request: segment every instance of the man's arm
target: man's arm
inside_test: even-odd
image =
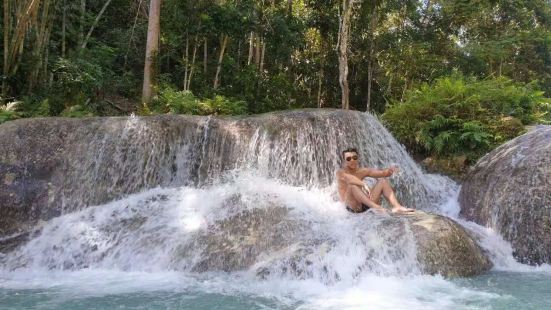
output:
[[[360,179],[353,175],[347,173],[341,170],[340,169],[337,173],[338,180],[341,182],[343,182],[349,185],[355,185],[363,187],[365,186],[365,183]]]
[[[368,177],[376,178],[387,177],[391,176],[395,171],[395,169],[393,168],[387,168],[382,170],[371,168],[360,168],[360,173],[363,178]]]

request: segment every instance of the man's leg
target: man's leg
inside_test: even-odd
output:
[[[345,200],[348,205],[353,208],[358,209],[362,203],[369,207],[377,210],[384,211],[384,208],[383,208],[375,202],[369,199],[369,198],[362,190],[360,186],[353,185],[349,185],[347,189],[346,200]]]
[[[392,213],[401,212],[411,212],[415,210],[403,207],[398,201],[395,195],[394,191],[389,182],[386,178],[380,178],[375,185],[371,191],[371,198],[375,203],[380,204],[381,195],[383,196],[388,200],[392,207]]]

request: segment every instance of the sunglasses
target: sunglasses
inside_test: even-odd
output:
[[[356,161],[358,160],[358,156],[356,155],[348,157],[345,158],[347,162],[348,161],[354,160]]]

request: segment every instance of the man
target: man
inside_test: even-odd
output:
[[[359,157],[356,149],[351,148],[343,151],[344,167],[338,170],[336,174],[338,182],[338,190],[340,198],[345,204],[347,210],[353,213],[361,213],[371,209],[383,213],[387,211],[380,205],[381,196],[384,196],[392,206],[391,213],[407,213],[414,212],[414,209],[403,207],[396,198],[394,191],[386,178],[398,171],[396,167],[389,168],[382,170],[359,167],[358,160]],[[374,187],[370,188],[364,184],[362,180],[367,177],[372,177],[378,179]]]

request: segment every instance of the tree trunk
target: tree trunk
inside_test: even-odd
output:
[[[44,38],[43,49],[41,53],[44,55],[43,58],[42,71],[39,75],[39,79],[40,85],[47,85],[48,73],[49,44],[56,15],[55,7],[59,1],[54,0],[54,9],[51,14],[50,19],[47,25],[46,34]]]
[[[51,29],[50,23],[53,22],[52,16],[55,14],[50,14],[50,0],[44,0],[42,7],[42,11],[41,15],[40,20],[37,20],[37,26],[36,24],[37,31],[33,33],[35,36],[34,40],[35,44],[31,46],[33,58],[36,61],[28,74],[27,85],[29,94],[33,91],[38,79],[41,72],[44,61],[43,57],[47,48],[49,37],[49,32]]]
[[[214,81],[213,88],[217,89],[220,83],[220,75],[224,54],[228,41],[229,37],[226,35],[224,35],[222,40],[221,41],[221,47],[218,62],[217,68]]]
[[[204,49],[203,66],[203,72],[206,78],[207,70],[208,53],[207,48],[207,39],[205,36],[204,43]]]
[[[322,84],[323,70],[320,70],[320,72],[318,75],[318,85],[317,102],[318,108],[322,108],[321,94],[322,92]]]
[[[62,5],[62,33],[61,52],[61,57],[65,59],[66,49],[66,9],[65,0],[63,0]]]
[[[254,32],[251,31],[250,35],[249,44],[249,51],[248,56],[247,65],[250,65],[252,60],[253,54],[254,36]]]
[[[146,47],[146,55],[144,69],[143,91],[142,98],[142,103],[149,103],[156,90],[157,82],[156,68],[158,64],[159,43],[160,29],[160,16],[161,0],[151,0],[150,5],[148,21],[148,31]]]
[[[400,102],[403,102],[407,88],[408,84],[408,72],[406,69],[405,75],[405,79],[403,88],[401,97]]]
[[[348,70],[348,44],[349,38],[350,24],[352,16],[353,8],[355,0],[343,0],[342,5],[342,13],[339,30],[338,58],[339,62],[339,82],[341,89],[341,103],[342,109],[349,109],[349,99]]]
[[[292,17],[293,0],[288,0],[288,16],[289,18]]]
[[[184,69],[184,77],[183,86],[184,90],[187,90],[188,81],[188,74],[189,60],[188,62],[189,54],[189,36],[186,32],[186,42],[185,51],[183,59]]]
[[[260,66],[260,50],[261,52],[260,45],[261,45],[260,38],[258,35],[255,35],[255,63],[258,70]]]
[[[50,37],[55,16],[55,9],[51,9],[57,5],[57,0],[28,0],[14,1],[4,0],[4,36],[3,40],[4,44],[4,79],[2,82],[2,98],[7,95],[9,86],[6,79],[16,74],[21,63],[25,48],[30,48],[31,59],[35,63],[31,63],[26,73],[26,83],[27,91],[31,92],[40,81],[40,77],[45,67],[47,68],[47,62],[45,59],[48,49]],[[30,40],[26,39],[28,35],[31,36]],[[31,40],[32,44],[25,44]]]
[[[99,21],[106,9],[112,1],[113,0],[107,0],[98,14],[95,19],[87,34],[82,43],[80,48],[83,49],[85,49],[88,42],[93,31],[97,25]]]
[[[8,72],[7,76],[14,75],[17,71],[21,60],[21,56],[24,50],[24,43],[28,28],[31,26],[31,17],[38,15],[38,10],[40,2],[39,0],[28,0],[26,3],[20,2],[16,15],[17,21],[12,36],[11,41],[9,44],[8,60],[7,64]]]
[[[373,68],[372,62],[370,59],[368,66],[368,88],[367,93],[366,108],[366,112],[369,112],[370,110],[371,102],[371,98],[372,80],[372,76],[373,76],[372,72]]]
[[[133,38],[133,37],[137,23],[137,21],[141,6],[142,6],[142,1],[144,0],[140,0],[138,4],[138,6],[136,10],[136,14],[134,18],[134,22],[131,31],[130,36],[126,50],[124,57],[123,71],[126,71],[128,55]]]
[[[265,52],[266,44],[264,40],[262,40],[261,43],[262,47],[261,51],[260,64],[259,69],[261,73],[263,72],[264,68],[264,64]]]
[[[190,90],[191,81],[195,70],[196,56],[197,52],[197,48],[199,44],[198,37],[196,36],[194,44],[194,47],[192,55],[192,61],[191,68],[187,82],[187,85],[186,90]]]
[[[394,77],[392,73],[390,73],[389,82],[388,82],[386,95],[389,96],[391,96],[392,89],[393,77]]]
[[[373,9],[371,13],[370,20],[370,48],[369,52],[368,75],[368,89],[366,107],[366,112],[370,112],[371,102],[372,85],[373,77],[373,65],[374,59],[373,61],[375,46],[375,41],[374,36],[375,30],[377,23],[377,2],[373,2]]]
[[[3,66],[2,89],[2,96],[1,100],[5,100],[7,93],[7,83],[6,79],[8,75],[8,67],[9,39],[9,35],[11,31],[10,22],[10,11],[9,0],[3,0],[4,7],[3,24],[3,42],[4,46],[3,55]]]
[[[238,40],[237,58],[236,64],[238,69],[241,67],[241,62],[240,64],[241,58],[241,53],[242,55],[241,47],[242,43],[241,45],[241,39]]]
[[[84,25],[85,21],[86,5],[86,0],[81,0],[80,14],[79,33],[79,40],[78,42],[80,47],[84,40]]]
[[[47,84],[48,72],[49,47],[49,43],[53,26],[53,17],[52,19],[52,23],[51,23],[48,31],[47,36],[46,42],[44,50],[44,62],[42,66],[43,70],[41,75],[40,78],[40,84],[42,85]]]

